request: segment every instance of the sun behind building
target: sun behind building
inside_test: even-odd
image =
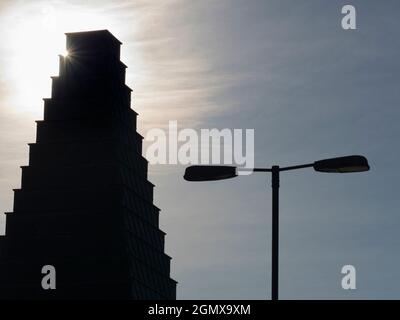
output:
[[[60,56],[60,67],[59,76],[53,77],[52,97],[44,101],[44,121],[37,121],[37,142],[30,145],[29,166],[22,167],[22,188],[15,191],[14,212],[7,213],[6,234],[0,238],[0,299],[176,299],[176,282],[170,278],[170,257],[164,253],[164,232],[159,229],[159,209],[153,205],[153,185],[147,179],[148,162],[142,156],[142,138],[136,131],[137,114],[131,108],[131,89],[125,85],[125,66],[120,60],[120,43],[108,30],[67,33],[67,46],[68,56]],[[56,289],[45,289],[42,285],[44,266],[54,266],[56,276]]]

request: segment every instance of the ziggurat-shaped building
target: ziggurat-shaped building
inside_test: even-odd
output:
[[[136,131],[137,114],[131,108],[131,89],[125,85],[125,66],[120,60],[120,42],[107,30],[67,34],[68,57],[60,57],[59,76],[52,78],[52,97],[44,100],[44,121],[37,121],[37,143],[30,144],[29,165],[22,167],[22,178],[21,189],[15,190],[13,213],[6,213],[6,235],[0,237],[0,299],[176,299],[176,282],[170,278],[170,257],[164,253],[164,243],[165,233],[159,229],[159,209],[153,205],[153,185],[147,179],[148,162],[142,156],[142,138]],[[56,273],[56,290],[42,288],[42,267],[46,265],[54,266]]]

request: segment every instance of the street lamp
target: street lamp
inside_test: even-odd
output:
[[[270,168],[239,169],[233,166],[208,166],[194,165],[185,169],[184,179],[188,181],[212,181],[233,178],[238,176],[238,171],[267,172],[272,172],[272,270],[271,274],[272,280],[271,286],[272,300],[278,300],[278,287],[279,231],[279,175],[281,171],[286,171],[299,169],[313,167],[315,171],[330,173],[347,173],[368,171],[370,168],[367,160],[364,156],[355,155],[351,156],[342,157],[320,160],[313,163],[284,167],[280,167],[275,165]]]

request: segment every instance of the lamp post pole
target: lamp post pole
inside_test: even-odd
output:
[[[273,166],[271,172],[272,170],[272,270],[271,289],[272,287],[271,296],[271,300],[278,300],[279,276],[279,182],[279,166]]]

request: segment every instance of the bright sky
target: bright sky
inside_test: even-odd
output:
[[[289,165],[349,154],[365,154],[370,161],[371,172],[357,175],[324,175],[307,171],[284,175],[281,184],[281,298],[334,298],[400,298],[399,218],[398,174],[399,101],[400,3],[395,0],[331,1],[327,0],[177,1],[81,1],[43,0],[19,1],[1,0],[0,6],[0,211],[12,211],[13,189],[20,187],[20,166],[28,163],[28,150],[26,143],[35,141],[35,120],[42,118],[43,106],[42,97],[50,97],[51,75],[57,75],[58,55],[65,52],[65,32],[99,29],[108,29],[123,43],[121,60],[128,66],[127,83],[133,90],[133,109],[139,113],[139,130],[143,135],[151,128],[167,126],[169,120],[178,120],[179,126],[193,128],[255,128],[256,148],[256,163],[261,166],[276,164]],[[152,166],[149,179],[156,184],[155,197],[157,206],[162,207],[161,228],[167,232],[167,253],[172,256],[172,277],[179,281],[178,298],[247,298],[264,299],[269,293],[270,257],[270,184],[268,176],[258,175],[215,183],[191,184],[182,180],[183,166]],[[357,8],[357,31],[345,31],[340,27],[341,7],[349,2]],[[353,264],[357,271],[357,291],[341,290],[341,266]]]

